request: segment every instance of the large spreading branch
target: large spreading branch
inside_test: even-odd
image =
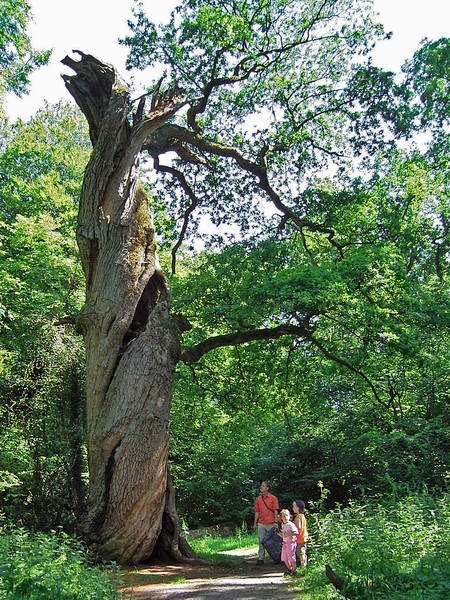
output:
[[[177,243],[172,252],[172,268],[174,268],[176,253],[184,237],[190,215],[199,203],[199,199],[194,199],[192,188],[180,171],[160,166],[159,155],[171,151],[175,152],[183,161],[194,164],[202,164],[207,167],[211,168],[203,157],[193,152],[191,148],[234,160],[242,169],[257,178],[257,186],[266,194],[277,209],[301,231],[304,228],[325,234],[329,242],[343,259],[343,247],[336,239],[336,232],[331,227],[302,218],[286,205],[269,181],[266,159],[268,152],[285,151],[286,147],[263,145],[255,162],[246,158],[239,149],[212,141],[203,136],[203,128],[196,119],[206,111],[212,95],[221,88],[248,81],[254,76],[275,68],[279,62],[297,50],[300,46],[323,42],[328,39],[349,39],[344,33],[328,35],[316,31],[317,26],[335,16],[335,2],[331,0],[323,0],[314,7],[314,11],[296,33],[295,38],[288,41],[284,39],[283,31],[273,19],[274,15],[268,13],[266,27],[278,32],[273,39],[268,36],[262,39],[259,45],[253,52],[249,53],[244,40],[239,49],[224,45],[216,50],[210,68],[203,78],[203,73],[197,86],[200,91],[199,97],[190,100],[190,106],[186,115],[187,129],[168,123],[147,145],[147,149],[154,159],[156,170],[170,174],[178,179],[182,189],[189,199],[189,207],[184,213],[182,230]],[[344,100],[340,103],[313,111],[301,124],[296,123],[289,105],[289,101],[285,98],[286,108],[291,115],[294,130],[304,127],[308,122],[326,114],[340,110],[350,99]],[[304,142],[309,143],[313,148],[329,156],[342,158],[342,154],[315,143],[311,138]],[[233,65],[229,63],[228,69],[222,70],[227,60],[226,56],[230,51],[241,53],[241,58]],[[260,12],[255,9],[254,18]],[[317,97],[324,93],[319,91]],[[295,86],[292,94],[296,93]]]
[[[307,330],[303,326],[287,325],[280,325],[279,327],[272,328],[238,331],[233,333],[215,336],[213,336],[191,347],[184,347],[181,349],[180,360],[186,364],[191,365],[199,360],[202,356],[211,351],[220,347],[233,346],[258,340],[277,339],[285,335],[294,335],[298,337],[306,338]]]
[[[326,358],[344,367],[363,379],[369,387],[376,401],[386,408],[389,408],[389,404],[383,401],[374,385],[364,372],[354,366],[344,359],[332,353],[318,340],[313,335],[312,331],[306,326],[301,324],[297,325],[285,324],[273,328],[269,328],[248,330],[242,330],[228,334],[213,336],[193,346],[188,347],[186,346],[182,347],[180,355],[180,360],[186,364],[191,365],[197,362],[207,353],[220,347],[235,346],[249,342],[273,339],[277,339],[286,335],[292,335],[304,342],[308,342],[315,346]]]

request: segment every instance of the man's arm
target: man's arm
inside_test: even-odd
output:
[[[259,517],[259,512],[256,512],[255,510],[255,515],[254,520],[253,529],[256,530]]]

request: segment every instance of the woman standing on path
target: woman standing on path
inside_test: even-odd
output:
[[[285,563],[287,570],[283,575],[293,575],[296,571],[296,551],[298,530],[295,524],[290,521],[291,517],[289,510],[283,509],[280,513],[282,524],[282,532],[283,544],[281,554],[281,560]]]

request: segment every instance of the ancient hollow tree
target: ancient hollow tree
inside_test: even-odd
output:
[[[87,417],[90,487],[84,532],[88,539],[98,544],[103,555],[125,562],[137,562],[150,556],[159,538],[160,546],[175,557],[179,555],[178,525],[167,480],[169,412],[174,366],[179,357],[178,339],[169,317],[171,302],[167,279],[159,267],[155,250],[154,231],[146,197],[138,182],[140,152],[157,128],[183,104],[183,95],[176,91],[168,96],[154,95],[149,113],[144,115],[141,108],[134,113],[134,123],[130,122],[131,107],[129,92],[112,67],[102,64],[91,56],[81,54],[80,62],[67,57],[62,61],[76,72],[74,76],[63,76],[68,89],[87,118],[93,149],[85,174],[80,200],[77,237],[86,283],[86,301],[77,321],[85,337],[87,364]],[[188,547],[182,547],[182,553],[189,554]]]

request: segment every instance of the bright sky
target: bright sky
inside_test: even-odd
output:
[[[132,0],[31,0],[34,22],[29,30],[34,48],[40,49],[54,48],[49,65],[38,70],[32,75],[30,94],[19,99],[9,94],[6,100],[7,113],[13,121],[17,118],[28,119],[47,99],[51,104],[61,99],[72,100],[60,76],[62,72],[71,73],[69,69],[60,64],[60,60],[74,49],[81,50],[117,67],[123,78],[127,81],[127,73],[124,67],[127,50],[118,44],[117,39],[128,34],[127,20],[131,14]],[[391,40],[380,43],[374,54],[374,60],[377,65],[397,72],[404,61],[412,55],[423,38],[435,39],[449,35],[450,3],[445,0],[374,0],[374,5],[386,30],[394,32]],[[142,0],[146,13],[155,22],[166,21],[177,0]]]

